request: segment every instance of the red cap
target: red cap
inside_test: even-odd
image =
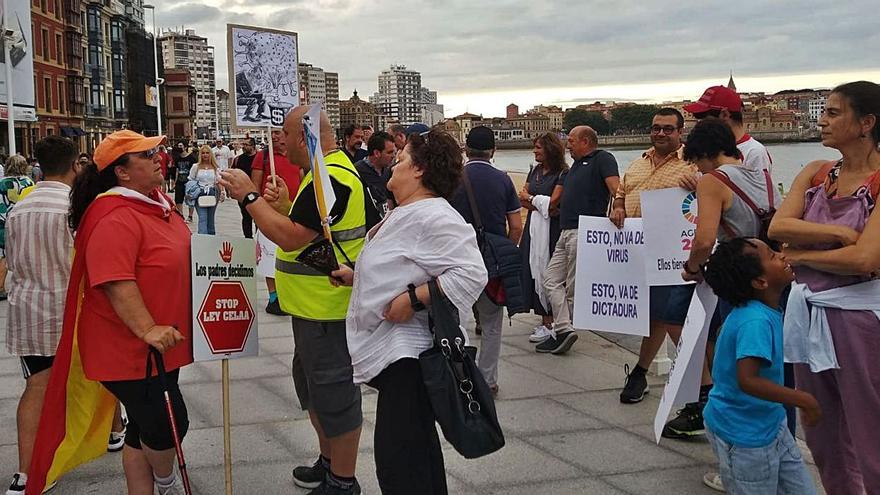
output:
[[[125,154],[147,151],[157,147],[165,140],[165,136],[147,137],[133,131],[127,130],[121,130],[113,133],[106,137],[96,148],[93,155],[93,159],[99,171],[104,169]]]
[[[712,110],[727,110],[730,112],[741,112],[743,107],[742,101],[740,97],[735,91],[730,89],[725,86],[714,86],[705,90],[703,94],[697,102],[684,106],[683,109],[693,114],[706,112]]]

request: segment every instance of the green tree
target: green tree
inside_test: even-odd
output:
[[[601,112],[589,111],[577,108],[573,108],[566,111],[563,122],[564,131],[568,132],[573,128],[582,125],[590,126],[600,135],[605,135],[609,133],[610,129],[610,125]]]
[[[644,105],[637,104],[614,108],[611,112],[611,118],[610,125],[615,134],[645,134],[649,133],[653,118],[660,107],[653,105]]]

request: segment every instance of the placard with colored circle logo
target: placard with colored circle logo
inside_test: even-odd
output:
[[[640,192],[645,240],[645,254],[644,258],[647,283],[652,286],[663,285],[678,285],[686,283],[680,277],[689,256],[695,232],[698,214],[696,193],[680,188],[670,188]]]

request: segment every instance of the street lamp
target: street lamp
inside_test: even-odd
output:
[[[159,47],[156,22],[155,17],[155,6],[150,4],[143,4],[143,9],[148,9],[152,11],[153,36],[154,54],[154,63],[156,86],[156,109],[157,125],[158,131],[157,135],[162,136],[161,108],[160,84],[163,82],[159,77],[158,55]]]
[[[9,156],[16,154],[14,119],[13,70],[13,66],[10,54],[15,32],[9,28],[9,14],[7,0],[2,0],[2,25],[3,30],[2,34],[4,51],[7,103],[8,150]]]

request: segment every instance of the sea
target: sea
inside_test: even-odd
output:
[[[840,154],[837,150],[825,147],[821,143],[815,142],[808,143],[793,143],[771,144],[766,145],[773,161],[772,176],[775,184],[782,183],[786,191],[790,188],[791,183],[804,166],[810,162],[817,159],[834,160],[840,158]],[[496,167],[512,173],[516,179],[522,179],[520,174],[527,174],[535,163],[533,154],[531,150],[498,150],[493,160]],[[604,148],[615,156],[622,175],[630,163],[641,155],[646,150],[642,148],[619,148],[610,147]],[[566,159],[571,163],[570,155]]]

